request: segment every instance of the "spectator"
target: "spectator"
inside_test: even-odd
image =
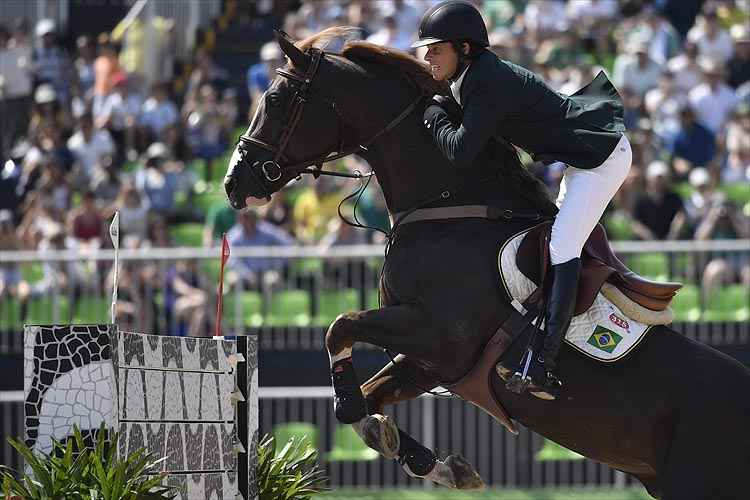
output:
[[[17,297],[21,304],[22,310],[21,317],[25,316],[24,310],[30,290],[28,285],[22,278],[19,264],[15,263],[7,263],[5,264],[0,264],[0,302],[5,302],[6,293],[13,297]],[[16,233],[12,213],[8,210],[0,210],[0,252],[7,251],[15,251],[23,249],[23,245],[21,240]]]
[[[675,239],[680,233],[685,222],[686,222],[683,203],[678,194],[673,191],[669,179],[669,170],[666,164],[658,160],[649,165],[646,174],[646,190],[635,201],[632,226],[635,233],[642,240],[654,240]]]
[[[141,242],[147,239],[148,219],[148,209],[137,189],[131,183],[124,183],[116,201],[112,208],[108,212],[107,218],[113,214],[115,210],[120,211],[120,234],[123,239],[129,237],[135,241]]]
[[[718,62],[704,59],[701,64],[704,75],[704,82],[692,90],[689,94],[689,99],[699,121],[715,134],[721,131],[725,122],[738,102],[737,94],[723,81],[724,69]]]
[[[51,128],[57,130],[62,134],[66,134],[72,129],[72,121],[67,111],[60,100],[57,92],[51,84],[41,84],[36,89],[34,96],[35,105],[32,110],[31,118],[29,122],[29,128],[28,135],[33,138],[40,128]]]
[[[94,62],[94,95],[101,97],[105,96],[111,93],[113,86],[113,77],[122,71],[119,64],[117,49],[107,34],[103,33],[98,38],[99,52]]]
[[[290,246],[294,239],[281,229],[261,219],[255,209],[237,214],[237,224],[231,228],[227,236],[230,246],[234,248],[261,246]],[[232,256],[229,262],[229,266],[232,271],[228,277],[230,283],[243,282],[243,288],[250,288],[254,289],[265,288],[278,282],[287,263],[286,259],[279,257],[259,257],[239,258]]]
[[[165,306],[168,312],[172,317],[173,322],[182,322],[187,321],[187,335],[192,338],[206,335],[205,323],[208,301],[208,297],[201,285],[197,260],[191,260],[181,260],[167,270],[166,279],[166,285],[164,294]],[[169,331],[174,334],[176,325],[172,326]],[[183,334],[181,327],[178,334]]]
[[[168,126],[174,125],[179,120],[179,113],[177,108],[173,102],[168,98],[168,89],[166,84],[157,84],[152,87],[151,96],[144,103],[141,112],[140,122],[146,129],[147,134],[152,138],[158,138]]]
[[[32,68],[35,84],[48,83],[52,85],[62,103],[68,103],[70,96],[70,89],[72,73],[68,56],[63,48],[57,44],[56,35],[56,26],[54,21],[50,19],[42,19],[37,22],[35,33],[39,42],[39,46],[33,50],[32,57],[33,62]]]
[[[137,156],[136,150],[137,146],[139,117],[143,102],[139,94],[132,91],[127,75],[121,72],[113,76],[113,90],[108,101],[108,115],[105,123],[118,146],[118,151],[125,152],[125,157],[132,162]]]
[[[538,42],[562,32],[566,31],[569,27],[565,10],[565,2],[558,0],[530,0],[526,5],[523,16],[524,26],[528,33],[529,41],[534,42]]]
[[[750,103],[743,102],[737,107],[734,118],[727,124],[726,139],[726,148],[728,155],[725,167],[721,173],[721,180],[726,183],[750,183]]]
[[[681,91],[687,93],[701,83],[703,78],[702,71],[698,62],[698,46],[693,42],[686,42],[682,53],[670,59],[667,65],[669,71],[674,74],[676,84]]]
[[[716,197],[695,231],[695,240],[730,239],[750,238],[750,218],[724,199]],[[745,252],[736,254],[724,255],[712,258],[705,267],[701,282],[701,291],[705,297],[710,296],[711,291],[723,285],[735,282],[741,283],[746,287],[750,287],[750,260]]]
[[[275,75],[275,70],[284,65],[284,57],[276,40],[263,45],[260,52],[260,62],[249,67],[247,74],[247,86],[251,104],[249,115],[249,119],[252,119],[259,103],[260,98],[269,86]]]
[[[730,87],[736,88],[746,82],[750,81],[750,29],[745,25],[736,25],[732,27],[731,32],[734,42],[734,56],[727,62],[728,74],[727,81]]]
[[[649,91],[646,95],[644,101],[645,108],[650,115],[654,132],[664,145],[670,147],[680,128],[679,112],[687,105],[687,96],[678,90],[673,74],[665,71],[660,78],[658,87]]]
[[[636,40],[628,43],[627,54],[618,56],[615,60],[613,71],[613,81],[617,87],[628,88],[638,96],[642,98],[647,92],[657,86],[662,70],[648,55],[649,47],[648,43],[642,40]]]
[[[212,169],[214,160],[223,154],[227,150],[230,131],[230,124],[226,123],[225,117],[221,114],[217,99],[216,89],[211,84],[205,84],[200,89],[195,101],[188,101],[182,111],[186,119],[186,131],[188,143],[194,156],[204,160],[206,164],[205,174],[207,183],[213,178]]]
[[[220,67],[216,65],[210,53],[205,49],[199,48],[196,52],[195,59],[196,65],[191,73],[188,81],[186,95],[188,96],[188,100],[195,99],[196,94],[198,94],[205,85],[224,87],[228,78],[228,73]]]
[[[125,261],[120,265],[120,269],[118,275],[118,300],[115,307],[115,312],[116,322],[119,328],[126,330],[135,330],[144,323],[143,318],[147,314],[148,309],[141,285],[141,277],[139,273],[140,268],[138,261]],[[106,286],[107,294],[111,295],[113,290],[114,276],[114,265],[106,280]]]
[[[687,220],[693,231],[693,232],[704,218],[708,211],[719,195],[712,186],[711,177],[708,170],[702,167],[697,167],[690,170],[689,183],[693,190],[685,201],[685,209]]]
[[[399,29],[399,24],[394,16],[389,15],[384,18],[383,27],[368,37],[366,41],[379,45],[397,48],[397,49],[407,51],[409,50],[413,41],[412,33]]]
[[[11,46],[10,34],[5,26],[0,25],[0,114],[2,118],[0,122],[0,160],[4,161],[18,139],[22,137],[26,131],[31,103],[32,84],[29,69],[30,50],[26,47],[20,46]]]
[[[92,178],[96,167],[100,164],[102,157],[107,155],[111,155],[115,153],[115,147],[109,133],[106,129],[100,130],[94,129],[93,122],[93,117],[89,112],[80,117],[77,130],[70,138],[66,144],[75,157],[77,167],[85,183],[88,184]]]
[[[168,158],[168,149],[161,143],[154,143],[149,147],[144,156],[144,167],[136,172],[134,178],[134,184],[146,202],[149,209],[159,215],[166,217],[169,221],[172,216],[176,215],[175,198],[178,189],[176,176],[163,167]]]
[[[94,192],[98,208],[103,209],[109,207],[115,202],[122,187],[118,166],[111,156],[103,156],[95,167],[90,186]]]
[[[337,216],[339,203],[341,198],[336,180],[330,177],[322,177],[305,189],[298,197],[294,205],[293,214],[295,233],[300,240],[308,244],[317,243],[327,231],[328,221]]]
[[[642,11],[643,21],[635,30],[635,36],[638,36],[645,40],[649,40],[649,57],[655,62],[660,65],[664,65],[667,61],[678,53],[680,48],[681,40],[679,35],[668,21],[664,18],[659,10],[650,5],[646,5]]]
[[[689,106],[685,106],[680,112],[680,129],[675,137],[671,151],[672,155],[672,166],[679,176],[684,178],[694,166],[708,166],[715,157],[716,151],[715,135],[707,128],[696,121],[695,111]]]
[[[84,96],[93,91],[95,80],[95,76],[94,63],[96,59],[96,46],[93,39],[87,35],[82,35],[77,38],[76,43],[78,52],[78,56],[74,62],[76,74],[76,83],[80,91],[80,95]]]
[[[223,200],[210,205],[206,213],[202,241],[204,247],[210,247],[214,246],[220,242],[223,234],[228,232],[234,224],[236,219],[234,210]]]
[[[100,211],[96,205],[95,193],[90,190],[85,190],[81,197],[82,205],[73,211],[68,218],[68,233],[77,243],[76,247],[87,246],[98,248],[103,240],[104,232],[104,219]]]
[[[717,61],[722,64],[727,63],[732,56],[733,52],[733,48],[732,39],[729,33],[721,27],[717,14],[716,7],[708,3],[695,26],[688,32],[687,39],[692,42],[696,43],[698,47],[698,52],[701,57]]]

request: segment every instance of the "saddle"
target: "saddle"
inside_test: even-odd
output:
[[[584,246],[581,258],[582,266],[578,288],[574,315],[580,314],[588,310],[606,281],[618,289],[627,297],[644,307],[653,311],[662,311],[666,309],[675,295],[682,287],[680,283],[660,282],[651,281],[636,274],[620,261],[612,251],[602,224],[597,224]],[[549,265],[548,244],[551,232],[552,222],[545,222],[530,230],[525,237],[518,250],[516,262],[519,269],[525,276],[539,286],[542,280],[542,273]]]
[[[578,315],[588,310],[605,282],[610,283],[633,301],[646,308],[655,311],[664,311],[682,285],[678,283],[659,283],[641,277],[627,268],[612,252],[603,227],[598,223],[585,245],[582,254],[582,266],[574,315]],[[518,434],[517,426],[492,388],[493,379],[497,377],[495,370],[496,363],[508,349],[530,319],[513,308],[509,316],[499,327],[486,344],[473,368],[458,381],[441,384],[447,389],[482,409],[512,433]],[[529,311],[538,305],[543,293],[540,285],[549,266],[549,244],[552,222],[545,222],[529,230],[518,248],[516,256],[516,264],[521,273],[538,286],[537,291],[527,298],[522,308]]]

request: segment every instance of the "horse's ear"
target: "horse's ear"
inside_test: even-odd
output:
[[[299,70],[306,70],[309,63],[310,57],[294,45],[293,41],[289,38],[287,34],[280,30],[275,30],[275,36],[283,53],[291,60],[293,66]]]

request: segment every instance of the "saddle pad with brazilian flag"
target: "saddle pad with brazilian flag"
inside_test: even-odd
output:
[[[573,318],[565,338],[566,343],[591,358],[608,363],[624,359],[640,342],[649,330],[650,326],[626,317],[619,308],[599,293],[589,309]],[[522,309],[521,305],[538,287],[518,269],[516,262],[516,254],[521,243],[529,230],[525,230],[513,236],[503,245],[498,256],[498,266],[503,286],[517,309]]]

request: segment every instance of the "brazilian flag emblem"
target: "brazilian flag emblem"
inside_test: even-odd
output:
[[[593,333],[587,341],[587,343],[608,353],[612,353],[623,337],[612,331],[599,325],[597,325]]]

